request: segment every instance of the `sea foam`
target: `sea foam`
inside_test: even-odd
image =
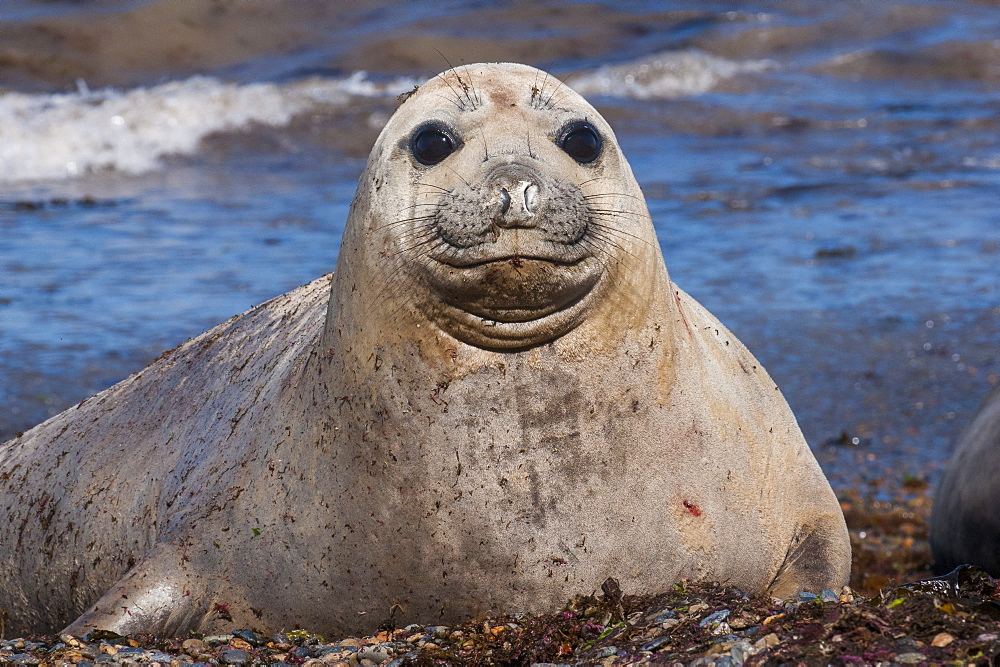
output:
[[[639,99],[668,99],[701,94],[710,91],[719,83],[740,73],[765,71],[777,67],[773,62],[764,60],[736,62],[696,50],[665,52],[615,65],[605,65],[571,79],[570,86],[584,96],[598,95]]]
[[[77,92],[41,95],[10,92],[0,95],[0,181],[12,182],[69,178],[106,169],[135,175],[157,169],[165,156],[193,154],[204,137],[215,132],[236,131],[254,124],[282,127],[296,115],[318,105],[343,106],[355,97],[386,97],[410,90],[420,82],[405,77],[381,82],[372,79],[363,71],[342,79],[315,78],[283,84],[264,83],[234,84],[202,76],[124,91],[112,89],[90,90],[81,82]],[[643,99],[676,97],[704,93],[723,80],[741,72],[760,71],[773,66],[765,61],[735,62],[693,50],[664,53],[616,65],[605,65],[572,78],[570,86],[583,95]]]
[[[263,83],[239,85],[201,76],[150,87],[121,91],[112,89],[90,90],[81,82],[78,92],[43,95],[12,92],[0,95],[0,180],[9,182],[67,178],[105,169],[138,175],[157,168],[163,156],[194,153],[203,138],[214,132],[239,130],[255,123],[280,127],[313,105],[344,105],[354,96],[378,96],[396,94],[412,88],[416,81],[400,79],[385,83],[371,81],[363,71],[344,79],[313,79],[282,85]]]

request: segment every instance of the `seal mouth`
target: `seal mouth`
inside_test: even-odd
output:
[[[540,254],[533,255],[521,254],[514,255],[490,256],[479,258],[442,258],[437,261],[446,266],[456,269],[468,269],[484,267],[508,265],[517,269],[523,268],[526,264],[534,262],[542,262],[557,266],[573,266],[578,264],[585,258],[558,258]]]
[[[476,262],[451,263],[437,262],[437,270],[430,271],[431,281],[445,308],[447,318],[461,330],[476,329],[487,338],[513,339],[517,346],[531,345],[540,333],[558,329],[549,321],[578,308],[599,281],[602,271],[600,264],[592,256],[573,260],[553,259],[548,257],[514,255],[505,257],[486,258]]]

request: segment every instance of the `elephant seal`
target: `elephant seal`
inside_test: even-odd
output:
[[[1000,384],[992,389],[963,433],[934,496],[930,525],[930,540],[936,573],[945,573],[962,564],[973,564],[979,566],[995,577],[1000,576]]]
[[[0,599],[10,633],[107,630],[172,635],[245,626],[266,630],[300,627],[326,633],[371,631],[382,622],[450,622],[483,612],[548,610],[576,592],[592,592],[613,575],[626,593],[660,592],[685,577],[726,582],[744,590],[782,596],[846,584],[851,563],[848,536],[839,505],[778,389],[757,361],[726,328],[669,280],[643,197],[609,125],[585,100],[541,71],[518,64],[484,64],[449,70],[419,88],[388,121],[372,151],[351,209],[334,273],[240,315],[164,355],[150,367],[5,444],[0,455]]]

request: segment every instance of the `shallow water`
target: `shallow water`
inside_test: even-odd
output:
[[[114,5],[13,0],[0,7],[0,200],[0,438],[30,426],[110,384],[209,326],[332,269],[347,211],[367,151],[401,93],[451,63],[509,59],[544,67],[587,96],[610,120],[644,190],[672,278],[724,321],[753,350],[783,390],[824,468],[838,486],[937,474],[963,424],[1000,373],[1000,222],[997,181],[1000,164],[1000,13],[976,2],[769,3],[572,3],[383,3],[201,3],[137,2]]]

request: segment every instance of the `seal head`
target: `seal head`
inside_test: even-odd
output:
[[[393,205],[375,209],[396,211],[398,217],[370,230],[376,241],[397,264],[389,270],[406,274],[418,291],[419,308],[443,331],[470,345],[493,350],[515,350],[546,343],[566,334],[588,317],[622,268],[623,255],[636,252],[631,246],[653,245],[644,204],[610,127],[588,103],[538,70],[508,64],[502,71],[477,66],[475,76],[459,67],[431,80],[409,99],[386,127],[379,143],[396,136],[394,145],[377,146],[373,154],[394,168],[379,170],[374,180],[391,193]]]

